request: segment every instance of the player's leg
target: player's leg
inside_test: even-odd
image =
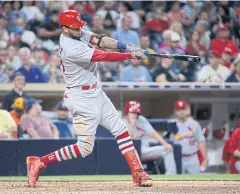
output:
[[[145,171],[144,173],[143,167],[138,154],[134,147],[131,137],[130,137],[127,129],[126,126],[118,113],[108,97],[106,96],[104,92],[102,92],[103,101],[102,114],[100,124],[110,131],[116,139],[118,144],[119,149],[124,156],[131,170],[133,178],[133,182],[138,185],[141,186],[152,186],[152,181],[151,179]]]
[[[64,102],[69,111],[71,111],[73,115],[73,125],[75,129],[76,133],[78,137],[77,143],[70,145],[64,147],[60,149],[41,157],[37,157],[33,156],[27,157],[27,166],[29,185],[31,186],[35,186],[39,176],[41,168],[43,168],[53,163],[61,162],[66,160],[70,160],[79,157],[85,157],[91,153],[93,149],[96,131],[96,129],[99,123],[100,118],[100,114],[99,107],[94,106],[96,103],[93,96],[84,94],[84,98],[81,98],[81,96],[74,96],[69,93],[64,96],[68,96],[64,100]]]
[[[200,174],[200,165],[199,160],[197,154],[194,155],[189,157],[185,157],[184,159],[185,161],[185,167],[188,174]]]
[[[143,145],[142,144],[141,150],[142,156],[145,157],[157,156],[165,158],[164,159],[164,163],[166,171],[165,175],[166,174],[176,174],[176,165],[173,152],[169,152],[164,148],[165,147],[160,145],[149,147],[151,146]]]

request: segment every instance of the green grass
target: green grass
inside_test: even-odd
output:
[[[200,175],[152,175],[153,180],[158,181],[240,181],[240,176],[238,175],[218,174],[213,174],[207,175],[204,174]],[[82,175],[80,176],[40,176],[40,181],[128,181],[132,180],[130,175],[96,175],[90,176],[86,175]],[[27,179],[26,177],[22,176],[15,176],[13,177],[0,177],[0,181],[26,181]]]

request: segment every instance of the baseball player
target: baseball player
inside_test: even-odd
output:
[[[200,164],[197,153],[199,149],[204,159],[202,163],[203,166],[207,166],[207,154],[206,147],[205,138],[202,132],[202,129],[199,123],[192,118],[189,117],[189,111],[187,103],[183,101],[177,101],[175,104],[176,126],[177,124],[178,132],[176,133],[171,135],[171,139],[175,142],[173,143],[180,144],[182,147],[182,167],[183,173],[194,174],[200,173]]]
[[[161,136],[157,131],[155,131],[149,122],[144,116],[140,115],[141,113],[141,106],[139,102],[135,101],[131,101],[126,104],[124,111],[124,115],[125,114],[124,120],[128,127],[129,133],[133,139],[141,139],[141,153],[143,157],[145,156],[149,157],[154,156],[164,157],[164,163],[166,171],[165,175],[166,174],[176,174],[176,165],[173,153],[173,149],[172,145],[167,143]],[[152,144],[158,144],[156,143],[161,143],[161,145],[153,146],[149,145]]]
[[[78,139],[77,143],[72,145],[66,146],[56,151],[41,157],[37,157],[31,156],[26,158],[27,167],[28,181],[30,186],[35,186],[39,176],[40,170],[50,164],[79,157],[85,157],[91,153],[93,149],[96,131],[97,126],[100,124],[109,130],[113,134],[117,141],[120,151],[124,155],[131,170],[134,183],[140,186],[152,186],[152,180],[143,169],[141,162],[130,137],[126,126],[108,97],[98,86],[97,81],[97,61],[103,61],[112,62],[117,61],[121,61],[129,59],[142,59],[146,58],[142,50],[133,46],[119,42],[104,35],[99,35],[86,31],[81,28],[87,23],[82,21],[79,13],[73,10],[66,10],[60,14],[59,21],[62,31],[59,42],[60,47],[59,52],[61,59],[61,67],[67,86],[64,95],[64,103],[73,116],[73,123]],[[127,53],[105,52],[94,48],[92,44],[96,45],[100,48],[117,49],[126,49],[132,52]]]
[[[233,174],[240,174],[240,121],[238,121],[237,127],[233,132],[231,136],[229,146],[229,150],[231,154],[230,159],[230,173]]]

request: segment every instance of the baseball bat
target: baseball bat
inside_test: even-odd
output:
[[[190,55],[186,55],[170,54],[151,54],[147,52],[144,52],[145,55],[152,57],[159,57],[173,59],[183,61],[185,61],[199,63],[201,61],[201,57],[197,56]]]

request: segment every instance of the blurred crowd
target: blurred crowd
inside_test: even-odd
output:
[[[73,9],[79,12],[87,25],[83,28],[98,34],[105,34],[121,42],[137,45],[151,53],[174,54],[185,54],[201,56],[201,63],[174,61],[170,59],[156,58],[149,58],[142,61],[132,60],[117,63],[99,62],[99,81],[107,81],[112,82],[116,81],[139,82],[202,82],[207,83],[240,82],[240,65],[239,42],[240,34],[239,30],[240,24],[240,3],[236,1],[166,1],[131,1],[117,2],[107,1],[103,2],[85,1],[72,1],[0,1],[0,83],[11,83],[16,72],[23,74],[27,83],[64,83],[60,68],[60,59],[58,55],[58,41],[61,30],[58,24],[58,16],[61,11],[68,9]]]

